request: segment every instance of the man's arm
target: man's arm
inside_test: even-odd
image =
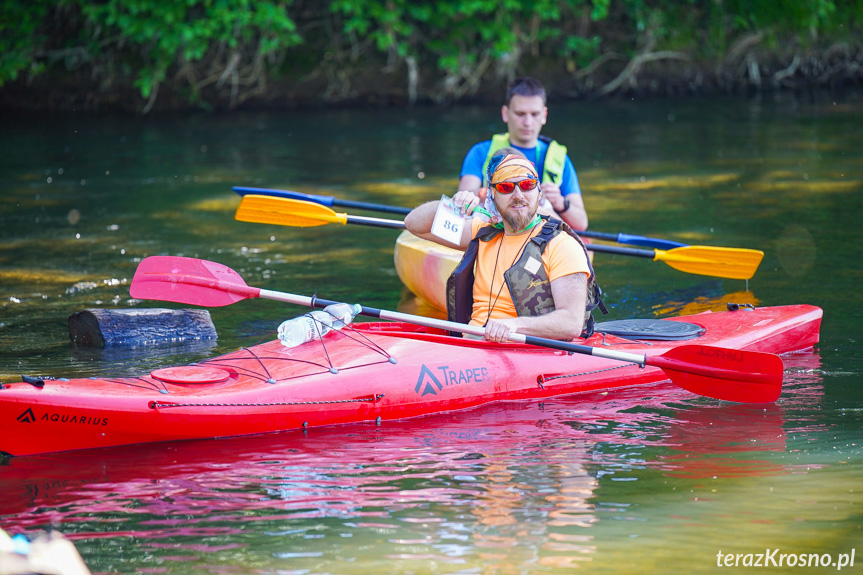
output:
[[[520,334],[569,341],[579,336],[582,332],[587,298],[587,273],[574,273],[554,279],[550,285],[555,304],[555,311],[541,316],[504,319],[490,319],[486,325],[485,339],[489,341],[503,342],[508,340],[509,332],[514,331]]]
[[[571,226],[575,231],[582,231],[587,229],[588,225],[588,218],[581,193],[574,193],[564,196],[560,195],[560,189],[556,185],[551,183],[547,184],[543,183],[542,189],[545,196],[547,188],[551,191],[547,196],[555,212],[552,216],[562,220]],[[552,192],[552,187],[557,189]]]
[[[471,174],[466,174],[460,177],[458,188],[459,191],[470,191],[479,197],[479,192],[482,185],[482,180],[476,176]]]
[[[544,196],[550,203],[555,212],[548,215],[564,221],[577,231],[587,230],[588,224],[588,219],[576,172],[571,160],[566,156],[563,173],[560,184],[552,182],[543,182],[541,188]]]
[[[483,167],[492,141],[484,141],[476,144],[469,149],[463,160],[458,187],[459,191],[470,191],[479,196],[483,183]]]

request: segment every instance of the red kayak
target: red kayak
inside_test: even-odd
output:
[[[0,392],[0,451],[16,456],[69,450],[184,439],[236,436],[367,421],[395,420],[467,409],[494,402],[536,400],[557,396],[615,389],[668,381],[669,375],[650,361],[643,366],[599,356],[578,354],[521,343],[495,344],[449,336],[443,330],[408,323],[358,323],[326,334],[323,339],[287,349],[277,341],[246,348],[192,365],[158,370],[137,377],[72,379],[30,378],[26,381],[2,385]],[[707,313],[658,321],[695,327],[694,339],[651,340],[600,332],[584,342],[586,348],[643,354],[651,360],[684,348],[723,354],[732,362],[735,350],[780,354],[808,349],[818,342],[822,311],[815,306],[797,305]]]

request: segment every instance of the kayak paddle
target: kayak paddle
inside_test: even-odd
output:
[[[776,354],[722,348],[693,344],[687,344],[671,349],[660,355],[649,356],[512,333],[510,341],[647,366],[660,368],[677,385],[691,392],[722,400],[746,403],[774,402],[780,395],[783,376],[783,362]],[[227,306],[244,299],[261,298],[310,307],[324,307],[339,302],[250,287],[237,272],[222,264],[193,258],[164,256],[150,256],[139,264],[130,287],[131,297],[213,307]],[[465,324],[361,306],[361,315],[387,320],[404,322],[444,330],[483,336],[484,328]]]
[[[336,206],[377,211],[406,215],[410,212],[410,208],[380,204],[337,199],[332,196],[309,194],[286,190],[234,186],[233,190],[243,196],[247,194],[261,195],[307,201],[316,203],[330,207]],[[666,250],[685,246],[686,244],[670,240],[620,233],[615,234],[587,230],[578,232],[580,236],[623,244],[643,246]]]
[[[331,196],[316,195],[286,190],[235,186],[232,189],[237,193],[242,196],[249,194],[256,195],[261,195],[307,201],[331,207],[336,206],[407,215],[412,209],[398,206],[362,202],[347,200],[341,200]]]
[[[348,223],[398,229],[405,229],[403,221],[340,214],[321,204],[299,200],[278,198],[269,196],[248,195],[243,197],[234,218],[246,222],[272,224],[296,227],[313,227],[325,225],[331,223],[338,223],[344,225]]]
[[[762,251],[747,249],[704,246],[682,246],[668,250],[632,248],[591,244],[586,244],[587,249],[596,252],[641,257],[663,262],[675,269],[687,273],[732,279],[748,280],[754,275],[764,255]],[[260,195],[244,195],[234,218],[240,221],[300,227],[321,226],[329,223],[352,224],[405,229],[403,221],[349,215],[344,213],[337,213],[324,205],[312,202]]]

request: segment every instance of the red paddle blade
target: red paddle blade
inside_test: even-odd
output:
[[[175,302],[210,307],[217,307],[229,305],[245,299],[259,297],[260,289],[247,286],[241,276],[230,268],[219,263],[191,258],[163,256],[153,256],[144,259],[138,266],[130,287],[130,293],[133,298]]]
[[[781,358],[774,354],[721,348],[701,345],[686,345],[672,349],[661,355],[647,358],[646,364],[661,368],[672,380],[675,384],[691,392],[721,400],[745,403],[773,403],[781,393],[784,367]]]

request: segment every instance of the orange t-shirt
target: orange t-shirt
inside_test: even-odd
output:
[[[489,317],[496,319],[514,318],[518,315],[503,274],[520,258],[528,240],[541,232],[543,226],[539,223],[526,234],[508,236],[502,233],[489,242],[480,241],[475,270],[475,279],[473,289],[473,305],[470,324],[483,326]],[[585,252],[575,239],[564,232],[559,234],[549,242],[543,254],[542,261],[537,263],[543,265],[550,281],[575,273],[583,273],[589,275],[590,271]],[[488,224],[474,217],[471,221],[471,233],[474,237],[479,229]]]

